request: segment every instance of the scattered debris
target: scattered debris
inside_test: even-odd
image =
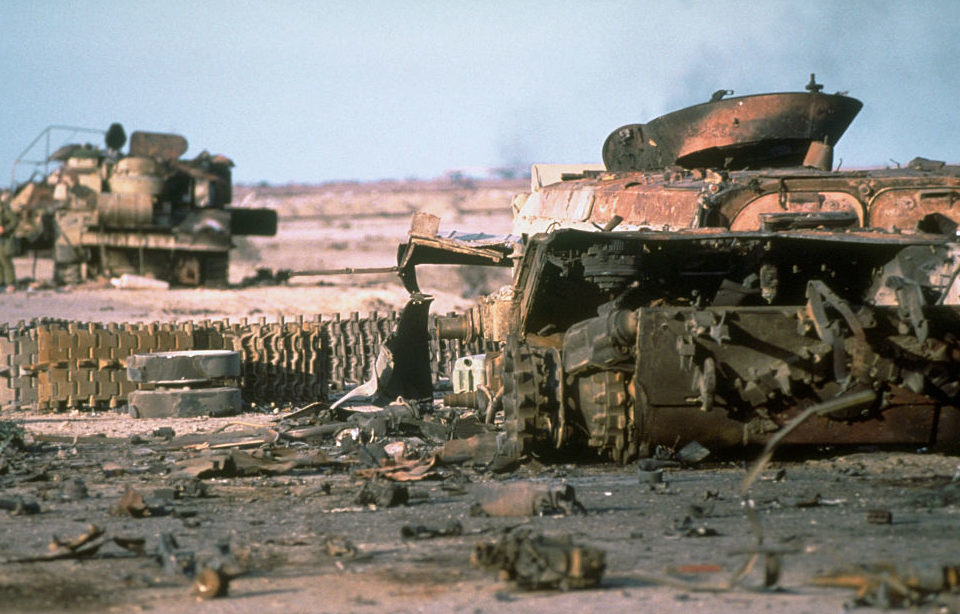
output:
[[[0,422],[0,455],[9,450],[13,451],[22,450],[25,445],[26,432],[24,428],[21,424],[11,421],[4,420]]]
[[[185,459],[174,463],[171,477],[175,479],[186,478],[203,479],[217,477],[231,477],[261,475],[275,475],[287,473],[301,467],[318,467],[340,464],[330,459],[322,450],[315,450],[302,453],[290,448],[261,448],[251,452],[242,450],[220,451],[207,451],[195,457]]]
[[[456,521],[451,521],[442,527],[418,525],[403,525],[401,528],[401,537],[405,539],[420,540],[441,537],[459,536],[463,534],[463,528],[460,522]]]
[[[870,524],[889,525],[893,523],[892,511],[885,509],[871,509],[866,511],[866,522]]]
[[[26,501],[19,497],[13,497],[11,498],[0,498],[0,509],[7,510],[13,515],[30,515],[40,513],[40,506],[35,502]]]
[[[198,571],[194,579],[191,591],[199,598],[204,600],[223,597],[228,594],[230,578],[222,570],[205,567]]]
[[[695,441],[691,441],[680,449],[676,454],[677,459],[682,463],[688,465],[694,465],[704,460],[711,452],[707,448]]]
[[[335,557],[339,557],[352,558],[358,555],[358,549],[351,540],[341,535],[322,535],[321,539],[324,545],[325,552],[330,556]]]
[[[471,508],[471,515],[488,516],[528,516],[567,515],[587,512],[585,508],[576,498],[574,488],[568,484],[558,487],[535,482],[524,481],[499,484],[479,485],[474,491],[477,501]]]
[[[638,471],[638,478],[640,482],[644,484],[659,484],[663,482],[663,469],[656,469],[651,471],[641,470]]]
[[[377,508],[394,507],[407,504],[410,494],[406,486],[383,480],[372,479],[365,482],[353,502],[359,505],[371,505]]]
[[[135,518],[141,518],[167,515],[168,511],[161,506],[149,506],[141,494],[129,486],[124,492],[121,498],[110,510],[111,514],[119,516],[129,516]]]
[[[92,557],[107,543],[114,543],[127,551],[139,556],[143,555],[145,551],[145,539],[137,537],[124,537],[116,536],[107,538],[104,529],[91,523],[85,532],[71,539],[63,539],[53,536],[49,545],[47,553],[37,556],[8,560],[3,562],[10,563],[33,563],[64,559],[79,559]]]
[[[698,525],[694,524],[693,520],[690,516],[686,516],[680,521],[675,520],[670,531],[667,532],[667,535],[675,535],[685,537],[714,537],[720,535],[718,531],[705,525]]]
[[[916,607],[932,603],[937,596],[960,590],[960,566],[948,565],[932,561],[916,561],[895,564],[887,563],[859,565],[814,577],[810,582],[815,585],[857,589],[854,605],[884,608]]]
[[[558,589],[565,590],[598,587],[605,568],[605,552],[597,548],[575,544],[569,535],[549,537],[524,528],[505,532],[497,541],[477,543],[471,558],[472,563],[484,568],[498,571],[503,579],[515,581],[520,587],[528,589]]]
[[[515,469],[519,464],[520,460],[519,449],[510,443],[503,433],[496,433],[491,431],[475,435],[465,439],[451,439],[445,442],[439,453],[440,460],[446,464],[455,464],[468,462],[473,465],[485,467],[494,473],[504,473]]]
[[[357,470],[355,474],[359,477],[370,478],[377,476],[396,481],[417,481],[437,476],[439,471],[438,460],[435,455],[422,460],[413,460],[395,463],[395,465]]]

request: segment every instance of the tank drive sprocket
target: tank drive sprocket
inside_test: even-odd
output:
[[[546,348],[536,348],[514,339],[508,342],[504,355],[503,386],[503,404],[505,428],[509,438],[518,444],[522,452],[543,453],[553,449],[557,431],[561,427],[559,413],[560,388],[561,384],[559,363],[556,359],[556,351]]]

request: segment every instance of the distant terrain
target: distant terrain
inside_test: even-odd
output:
[[[441,231],[457,229],[509,233],[512,217],[510,206],[514,194],[530,189],[528,180],[441,180],[429,181],[386,181],[366,183],[345,182],[316,185],[234,186],[233,206],[270,207],[279,212],[279,229],[276,237],[236,237],[231,259],[230,282],[235,286],[261,268],[296,271],[351,267],[387,267],[396,264],[397,246],[406,239],[410,219],[417,210],[441,216]],[[396,310],[406,302],[407,294],[394,274],[294,278],[285,285],[247,288],[154,291],[113,289],[105,279],[73,288],[43,289],[52,277],[51,261],[24,256],[16,260],[18,278],[33,278],[35,290],[0,296],[0,322],[10,322],[42,316],[98,321],[163,321],[233,317],[268,317]],[[469,306],[477,296],[510,281],[508,270],[466,270],[462,267],[427,267],[420,275],[422,289],[436,297],[433,312],[440,313]]]

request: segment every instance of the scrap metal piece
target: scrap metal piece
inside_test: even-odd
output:
[[[815,576],[810,582],[814,585],[856,589],[855,605],[887,608],[914,607],[931,603],[938,595],[954,592],[960,587],[960,566],[929,560],[920,560],[897,563],[879,563],[861,564]]]
[[[11,515],[30,515],[40,513],[41,508],[38,503],[25,500],[19,497],[11,498],[0,498],[0,509],[8,510]]]
[[[372,479],[364,483],[354,500],[357,505],[372,505],[377,508],[384,508],[405,505],[410,497],[409,489],[404,485],[384,480]]]
[[[892,512],[887,509],[871,509],[866,511],[866,522],[872,524],[889,525],[893,523],[893,519]]]
[[[325,534],[320,536],[324,549],[329,556],[336,557],[344,557],[351,558],[356,557],[359,551],[356,545],[349,539],[342,535],[333,534],[329,535]]]
[[[377,395],[388,398],[403,398],[418,401],[432,400],[433,384],[430,363],[430,339],[427,329],[429,307],[433,297],[415,292],[410,298],[401,314],[395,330],[380,347],[370,379],[355,388],[331,405],[332,410],[350,399]]]
[[[529,481],[519,481],[500,484],[479,485],[474,491],[477,501],[471,509],[472,514],[502,517],[523,516],[573,515],[587,512],[585,508],[577,499],[572,485],[566,484],[558,487]]]
[[[441,537],[459,536],[463,534],[463,528],[460,522],[454,520],[449,522],[443,526],[438,526],[412,525],[408,524],[401,527],[401,538],[406,539],[416,540],[431,539]]]
[[[161,514],[162,510],[148,506],[141,493],[131,487],[127,487],[119,501],[111,507],[110,512],[115,515],[124,516],[129,516],[135,518],[142,518]]]
[[[499,572],[504,579],[512,580],[524,589],[581,589],[599,586],[605,567],[605,552],[598,548],[575,544],[569,535],[551,537],[528,530],[519,529],[507,532],[496,541],[478,543],[471,556],[471,562],[475,565]]]
[[[203,600],[223,597],[228,594],[229,588],[230,576],[223,572],[222,570],[209,567],[204,567],[197,572],[194,579],[191,590],[194,595]]]

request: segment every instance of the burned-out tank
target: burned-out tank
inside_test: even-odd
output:
[[[277,212],[267,209],[232,208],[231,159],[203,152],[192,160],[182,158],[189,144],[181,135],[138,131],[131,134],[128,153],[120,152],[127,140],[123,127],[115,123],[106,131],[56,126],[48,127],[14,163],[14,196],[11,206],[21,219],[16,231],[24,247],[52,250],[55,280],[61,283],[73,283],[98,274],[113,276],[128,273],[147,275],[184,286],[223,285],[228,281],[229,252],[233,235],[275,235],[277,223]],[[30,161],[24,159],[44,138],[48,144],[52,133],[103,133],[106,148],[83,144],[64,145],[33,164],[46,170],[39,177],[17,184],[17,167]]]
[[[764,443],[795,417],[816,405],[815,415],[786,436],[786,444],[927,444],[960,442],[960,368],[960,252],[955,235],[960,217],[960,167],[918,158],[903,169],[832,171],[832,149],[862,105],[843,94],[825,94],[812,77],[805,91],[734,97],[721,90],[708,102],[613,131],[603,145],[603,167],[533,166],[533,191],[514,200],[516,243],[433,237],[414,228],[399,261],[409,288],[417,289],[411,266],[426,262],[514,263],[513,283],[466,313],[438,321],[440,338],[483,341],[488,352],[475,358],[478,384],[453,396],[453,402],[488,407],[491,419],[501,403],[506,430],[525,450],[535,452],[593,449],[621,463],[652,452],[658,446],[676,448],[694,440],[710,449]]]

